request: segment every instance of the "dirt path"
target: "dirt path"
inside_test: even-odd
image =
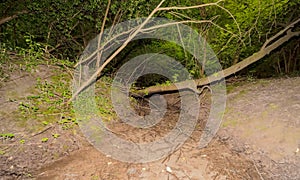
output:
[[[224,119],[223,128],[219,134],[230,134],[232,140],[231,144],[236,147],[240,151],[248,153],[251,158],[257,162],[261,162],[261,166],[271,174],[269,178],[276,179],[300,179],[300,151],[299,153],[300,145],[300,77],[288,78],[265,80],[260,80],[246,84],[235,89],[233,93],[229,95],[226,114]],[[252,150],[247,152],[247,148]]]
[[[0,88],[1,120],[1,133],[10,132],[14,133],[15,137],[11,139],[1,139],[0,146],[1,150],[0,161],[0,179],[107,179],[148,179],[228,179],[300,179],[300,157],[300,118],[300,77],[292,78],[261,80],[250,82],[244,82],[240,85],[235,84],[228,96],[227,106],[223,123],[219,133],[207,148],[201,149],[196,148],[209,112],[209,101],[208,95],[202,102],[200,116],[197,127],[189,140],[178,150],[165,158],[150,163],[138,164],[119,162],[101,153],[86,142],[78,127],[74,127],[70,129],[63,129],[61,125],[54,123],[36,132],[28,130],[26,126],[20,126],[17,117],[19,102],[33,92],[36,77],[46,78],[52,74],[41,65],[36,73],[20,73],[18,80],[4,82]],[[164,95],[168,105],[168,110],[163,120],[154,127],[147,130],[132,128],[125,124],[117,121],[111,122],[110,127],[117,132],[120,132],[120,137],[139,142],[147,142],[163,136],[173,128],[179,113],[178,95],[174,94]],[[54,134],[60,134],[60,138],[51,138],[46,142],[41,142],[42,137],[50,137]],[[30,126],[36,121],[32,119]],[[25,143],[20,143],[25,139]]]
[[[39,172],[37,177],[41,179],[87,179],[91,178],[98,179],[143,179],[147,180],[166,179],[252,179],[259,179],[259,174],[253,165],[253,162],[245,156],[233,151],[227,146],[225,142],[218,138],[207,148],[201,149],[197,148],[199,138],[202,133],[203,126],[208,113],[208,109],[203,107],[208,105],[204,102],[202,105],[201,118],[196,129],[191,138],[179,149],[174,153],[162,159],[151,163],[137,164],[120,162],[112,159],[100,153],[92,147],[86,147],[79,151],[61,160],[43,168]],[[173,103],[178,101],[178,94],[165,95],[169,106],[168,111],[162,122],[148,130],[132,128],[125,124],[120,122],[113,122],[110,127],[116,132],[123,134],[123,138],[129,139],[135,142],[149,142],[163,136],[173,128],[176,122],[180,105]]]
[[[300,122],[299,118],[300,98],[300,78],[287,78],[283,79],[260,80],[248,83],[234,89],[233,93],[229,94],[227,108],[223,124],[218,137],[213,141],[209,147],[201,150],[197,149],[197,141],[190,140],[178,151],[173,154],[168,158],[155,162],[144,164],[128,164],[119,162],[104,156],[91,147],[75,153],[71,158],[65,158],[60,161],[42,169],[40,176],[43,178],[48,177],[60,179],[73,175],[73,179],[82,179],[94,177],[96,179],[137,179],[299,179],[300,175],[298,171],[300,166],[300,157],[298,151],[300,140]],[[200,135],[204,125],[200,123],[198,128],[192,136],[195,140]],[[176,99],[176,95],[169,95],[168,100],[169,104],[173,104]],[[208,111],[202,110],[200,122],[205,120]],[[160,126],[161,129],[154,131],[159,134],[163,131],[167,131],[168,127]],[[136,132],[131,133],[125,127],[125,131],[138,137],[143,138]],[[170,115],[166,117],[168,122],[175,118]],[[116,128],[118,125],[124,129],[125,125],[119,124],[115,124]],[[172,168],[172,173],[167,171],[166,167]],[[146,132],[147,136],[152,132]]]

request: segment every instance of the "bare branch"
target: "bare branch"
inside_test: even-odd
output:
[[[143,32],[150,31],[156,29],[169,26],[181,24],[192,23],[208,23],[212,24],[218,28],[227,32],[231,34],[235,37],[237,36],[237,35],[230,31],[225,29],[222,27],[218,25],[211,20],[185,20],[183,21],[173,22],[159,25],[153,26],[149,28],[143,29],[140,31]]]
[[[70,102],[80,93],[93,82],[102,71],[106,65],[122,51],[127,45],[140,31],[148,22],[152,17],[158,10],[165,0],[162,0],[158,5],[150,14],[145,20],[137,29],[138,30],[134,31],[122,45],[122,46],[117,49],[103,64],[100,68],[98,68],[96,72],[85,82],[84,82],[82,86],[76,91],[68,102]]]
[[[214,6],[219,5],[217,4],[221,2],[224,0],[219,0],[218,2],[212,3],[203,4],[199,5],[191,6],[177,7],[178,6],[170,7],[163,7],[158,9],[158,11],[162,11],[177,10],[183,10],[192,9],[204,7],[210,6]]]
[[[185,18],[191,20],[192,20],[192,18],[188,16],[181,13],[175,12],[171,11],[173,12],[168,13],[176,17],[181,19]]]
[[[294,27],[294,25],[295,25],[300,22],[300,17],[299,19],[295,21],[282,30],[272,37],[267,40],[266,41],[261,48],[261,49],[265,49],[268,44],[272,41],[276,39],[283,34],[288,30]]]
[[[181,44],[181,45],[184,51],[185,57],[186,59],[188,57],[187,53],[183,40],[181,32],[179,25],[177,25],[177,29],[179,36]]]
[[[191,9],[204,7],[211,6],[217,6],[222,9],[226,11],[234,20],[237,25],[238,27],[238,25],[235,19],[231,13],[229,11],[222,7],[217,4],[221,2],[224,0],[219,0],[218,2],[205,4],[198,5],[194,6],[184,7],[169,7],[159,8],[155,9],[152,13],[156,13],[158,11],[168,10],[185,9]],[[119,34],[109,40],[100,48],[99,48],[89,56],[83,60],[82,60],[75,65],[75,67],[90,60],[95,54],[104,49],[105,45],[106,45],[115,39],[123,35],[129,33],[131,33],[136,29],[134,28],[131,29],[125,32]],[[186,21],[176,22],[181,24],[186,23],[201,23],[208,22],[221,29],[235,36],[233,37],[237,37],[236,36],[233,32],[229,31],[213,22],[211,21],[213,20],[204,20],[200,21],[194,20],[189,20],[191,21]],[[151,28],[154,29],[161,28],[159,27],[164,27],[164,25],[159,25],[160,26],[154,26],[150,28],[146,29],[141,29],[141,32],[143,32],[151,30]],[[177,23],[172,24],[171,22],[170,24],[166,24],[165,26],[175,25]],[[152,17],[154,15],[152,15],[148,17]],[[165,0],[161,1],[163,2]],[[239,26],[238,29],[240,29]]]
[[[142,29],[139,31],[145,33],[145,32],[157,29],[164,27],[180,24],[193,23],[210,23],[222,30],[223,30],[233,35],[232,36],[232,37],[236,37],[237,35],[230,31],[225,29],[222,27],[213,22],[211,21],[213,20],[184,20],[186,21],[182,21],[176,22],[168,23],[160,25],[153,26],[149,28]],[[127,31],[125,31],[113,37],[101,46],[102,47],[98,49],[90,55],[76,64],[74,67],[76,67],[86,62],[91,60],[92,57],[98,53],[98,52],[103,50],[105,46],[114,40],[123,35],[132,33],[133,32],[137,29],[137,27],[133,27],[135,28],[132,28]]]
[[[90,59],[100,51],[104,49],[105,46],[114,40],[123,35],[128,34],[136,29],[136,27],[135,27],[133,28],[132,28],[127,31],[121,32],[123,33],[117,34],[117,35],[113,37],[105,43],[103,44],[101,48],[98,49],[90,55],[76,64],[74,67],[76,67],[90,60],[92,60]]]
[[[104,18],[103,20],[101,29],[98,40],[98,49],[100,49],[102,38],[102,34],[103,36],[104,29],[106,22],[106,21],[108,14],[111,2],[111,0],[108,0],[108,2]],[[100,65],[100,63],[102,55],[103,50],[102,50],[98,52],[97,57],[96,67],[98,68]]]
[[[240,37],[241,37],[241,31],[239,26],[235,18],[232,13],[231,13],[225,8],[219,5],[219,3],[223,1],[224,0],[220,0],[214,3],[210,3],[198,5],[193,6],[179,7],[176,6],[172,7],[167,7],[159,8],[159,11],[163,11],[176,10],[183,10],[199,8],[203,7],[212,6],[216,6],[228,13],[232,18],[238,29]]]
[[[115,24],[119,23],[120,20],[122,16],[122,12],[121,9],[119,9],[114,18],[113,22],[111,26],[112,28],[110,30],[109,34],[111,34],[114,29],[113,26],[114,28]]]
[[[149,28],[141,29],[141,32],[145,32],[150,31],[164,27],[175,25],[181,24],[192,23],[214,23],[210,20],[187,20],[183,21],[180,21],[168,23],[163,24],[150,27]]]

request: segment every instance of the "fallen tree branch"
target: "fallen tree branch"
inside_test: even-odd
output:
[[[283,44],[288,41],[292,38],[300,35],[300,31],[294,32],[290,31],[294,26],[296,23],[300,22],[300,18],[283,30],[278,33],[269,39],[275,40],[276,38],[282,36],[278,40],[267,46],[263,48],[262,48],[251,56],[232,66],[224,70],[217,72],[217,74],[223,72],[224,76],[220,76],[216,75],[216,73],[205,78],[203,78],[195,80],[197,87],[199,87],[210,84],[210,83],[218,81],[235,73],[256,62],[261,59],[267,55],[272,51],[276,49]],[[176,88],[181,86],[179,85],[187,82],[185,81],[177,83],[175,83],[167,86],[163,85],[157,86],[152,86],[145,89],[136,91],[132,93],[131,92],[132,96],[137,97],[141,97],[146,96],[157,93],[179,91],[177,90],[183,90],[181,89]],[[196,92],[199,90],[195,89],[191,89]],[[281,36],[285,33],[287,35]],[[271,42],[267,40],[266,42]],[[266,43],[264,45],[263,44],[264,47]]]

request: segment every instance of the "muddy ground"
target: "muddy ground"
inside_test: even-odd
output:
[[[13,133],[14,137],[1,137],[0,144],[0,179],[99,179],[103,180],[130,179],[162,179],[194,179],[279,179],[300,179],[300,118],[300,77],[251,80],[245,79],[241,81],[233,79],[228,85],[228,95],[226,111],[221,127],[216,136],[207,148],[198,149],[198,142],[203,130],[210,108],[209,92],[202,96],[200,115],[196,128],[192,135],[183,146],[167,157],[153,162],[139,164],[120,162],[100,152],[90,144],[82,134],[79,127],[75,126],[66,129],[59,123],[50,123],[39,129],[31,129],[39,119],[31,119],[26,121],[26,125],[20,125],[20,102],[29,95],[33,94],[37,77],[43,80],[48,79],[55,73],[52,66],[39,65],[34,72],[28,72],[17,70],[11,71],[8,78],[1,81],[0,96],[0,134]],[[168,105],[168,110],[162,121],[152,128],[144,129],[133,128],[117,120],[110,122],[109,127],[122,138],[128,139],[139,142],[148,142],[161,137],[173,128],[179,115],[180,104],[178,94],[174,93],[164,95]],[[146,107],[139,107],[138,113],[143,114]],[[48,136],[47,142],[40,140]],[[66,117],[55,116],[59,120]],[[53,134],[59,134],[59,137],[54,137]]]

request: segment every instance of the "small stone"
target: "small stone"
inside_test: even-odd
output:
[[[134,175],[136,173],[136,169],[135,168],[131,168],[127,170],[127,174],[130,175]]]
[[[166,171],[172,173],[172,169],[168,166],[166,167]]]

